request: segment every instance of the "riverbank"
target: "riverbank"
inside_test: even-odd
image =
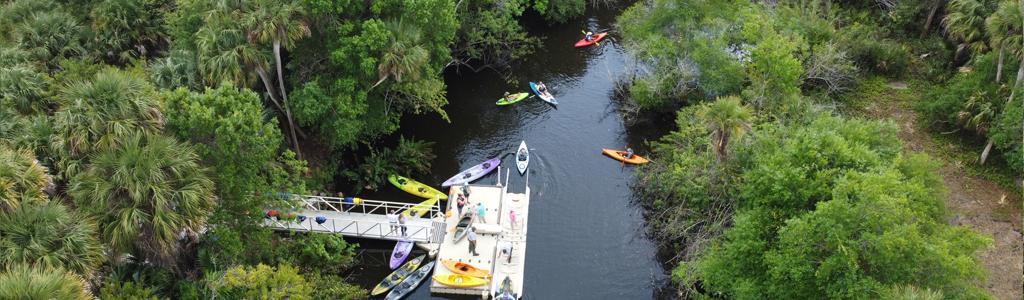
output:
[[[899,137],[903,142],[907,153],[922,152],[941,162],[939,170],[948,193],[945,198],[951,216],[950,225],[970,227],[978,233],[993,238],[992,248],[979,250],[978,254],[990,276],[984,287],[989,294],[998,299],[1022,299],[1024,295],[1024,285],[1021,275],[1024,270],[1024,240],[1022,236],[1022,199],[1019,193],[1005,189],[995,182],[980,176],[975,162],[964,160],[970,157],[977,157],[977,153],[967,153],[963,147],[927,131],[919,120],[913,106],[929,88],[930,84],[914,81],[903,82],[886,80],[882,78],[871,78],[863,81],[849,97],[865,101],[852,108],[851,114],[879,120],[891,120],[899,126]]]

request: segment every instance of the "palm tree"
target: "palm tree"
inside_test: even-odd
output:
[[[727,149],[730,139],[738,139],[747,131],[751,130],[750,122],[752,121],[752,109],[746,105],[742,105],[739,97],[735,96],[719,97],[715,102],[705,106],[699,113],[699,117],[703,119],[708,128],[711,133],[710,137],[714,150],[718,153],[721,160],[723,161],[727,160]]]
[[[416,80],[418,79],[421,67],[429,61],[430,55],[429,51],[422,45],[422,36],[419,28],[405,24],[401,19],[397,21],[391,20],[386,22],[385,27],[390,33],[388,40],[378,66],[379,79],[371,88],[375,87],[381,83],[390,76],[394,76],[396,81],[401,82],[404,75]]]
[[[1020,56],[1021,49],[1024,42],[1022,39],[1022,27],[1024,23],[1024,18],[1022,18],[1022,1],[1018,0],[1002,1],[995,11],[985,21],[985,28],[989,38],[989,45],[993,48],[1000,48],[998,60],[996,82],[1002,83],[1002,72],[1005,53],[1008,49],[1011,54],[1016,54]]]
[[[1018,59],[1020,63],[1016,81],[1009,97],[1007,103],[1013,102],[1016,91],[1024,81],[1024,49],[1024,38],[1022,38],[1024,31],[1024,4],[1021,0],[1008,0],[1000,3],[993,14],[988,17],[985,22],[986,28],[989,34],[990,42],[993,46],[997,45],[1001,48],[997,70],[997,82],[1001,83],[1001,79],[1004,54],[1007,50]],[[984,164],[994,144],[994,140],[990,138],[980,157],[980,164]]]
[[[39,300],[85,300],[94,299],[86,290],[87,283],[79,276],[59,268],[41,268],[22,265],[8,265],[5,270],[0,271],[0,286],[0,299]]]
[[[71,178],[80,171],[87,154],[97,150],[114,148],[128,136],[138,132],[153,134],[161,132],[163,123],[162,104],[152,86],[138,74],[111,68],[98,72],[91,81],[74,82],[60,91],[60,98],[65,108],[55,114],[55,123],[58,132],[54,147],[62,154],[58,165],[64,178]]]
[[[217,4],[218,9],[208,14],[206,25],[197,32],[197,47],[200,73],[202,73],[208,84],[217,83],[226,79],[231,80],[240,86],[251,87],[254,82],[255,77],[251,72],[255,72],[262,81],[271,101],[278,110],[285,113],[291,133],[291,141],[295,147],[297,154],[299,149],[296,133],[302,134],[295,126],[291,118],[290,109],[279,100],[266,69],[268,65],[267,54],[260,50],[257,45],[246,42],[247,35],[244,29],[238,27],[238,22],[231,17],[230,4]]]
[[[288,121],[297,155],[301,159],[302,155],[300,150],[288,104],[288,94],[284,85],[283,64],[281,60],[280,49],[283,45],[288,51],[292,50],[299,39],[310,35],[309,26],[303,18],[306,13],[301,2],[294,0],[288,2],[276,0],[257,0],[255,9],[244,15],[243,22],[247,32],[247,38],[250,44],[265,43],[271,40],[276,63],[277,77],[285,110],[285,114]]]
[[[198,59],[193,51],[176,49],[169,52],[166,57],[155,59],[149,67],[150,80],[156,86],[164,89],[171,90],[181,86],[193,91],[202,91],[203,86],[200,77],[199,79]]]
[[[92,157],[88,167],[71,181],[68,193],[72,196],[80,209],[97,218],[101,239],[114,254],[129,253],[160,266],[170,267],[174,265],[178,247],[179,235],[184,232],[193,236],[201,229],[214,206],[213,183],[198,162],[199,158],[192,148],[169,137],[137,133],[126,138],[120,147],[103,150]]]
[[[43,11],[55,11],[61,8],[58,4],[51,0],[18,0],[4,4],[0,10],[0,41],[7,43],[13,43],[16,39],[14,35],[18,25],[24,23],[27,19],[31,17],[34,12]]]
[[[944,298],[942,290],[932,290],[929,288],[920,288],[910,285],[905,286],[894,286],[889,288],[887,298],[893,300],[940,300]]]
[[[42,95],[47,87],[46,76],[27,63],[23,63],[18,65],[0,66],[0,99],[6,99],[10,101],[19,112],[26,115],[35,114],[39,114],[45,112],[50,105]]]
[[[52,201],[44,203],[27,204],[16,210],[8,212],[0,212],[0,232],[5,232],[0,238],[0,264],[7,265],[21,264],[47,268],[59,267],[88,278],[105,259],[102,248],[97,238],[96,224],[89,220],[76,217],[64,205]]]
[[[124,62],[133,57],[146,56],[148,52],[147,45],[153,45],[165,34],[159,20],[160,16],[153,14],[156,10],[152,1],[130,0],[106,0],[97,4],[90,13],[93,23],[93,27],[97,35],[96,39],[105,46],[108,55],[116,56],[119,61]]]
[[[25,148],[13,149],[6,145],[0,144],[0,211],[10,211],[15,210],[27,203],[38,202],[45,202],[49,193],[53,192],[53,181],[46,168],[41,165],[31,150]]]
[[[993,5],[992,1],[980,0],[951,0],[946,7],[947,15],[942,21],[946,28],[946,32],[955,43],[958,43],[956,53],[954,59],[958,59],[962,51],[966,49],[973,55],[980,55],[988,50],[984,28],[985,19],[991,13]]]
[[[56,66],[56,62],[60,59],[80,55],[86,52],[82,35],[83,27],[78,23],[78,19],[60,10],[54,11],[40,11],[34,12],[15,28],[16,43],[19,47],[28,51],[33,56],[35,61],[42,61],[52,68]]]

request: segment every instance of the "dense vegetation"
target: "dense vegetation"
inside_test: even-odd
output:
[[[517,19],[529,8],[555,24],[580,16],[587,4],[584,0],[492,1],[405,0],[399,1],[296,0],[168,1],[140,0],[15,0],[0,2],[0,263],[0,299],[199,299],[280,299],[366,299],[366,290],[346,284],[342,277],[355,260],[354,246],[334,235],[276,234],[260,225],[264,209],[288,210],[291,203],[277,193],[336,190],[326,184],[333,180],[341,157],[396,131],[404,113],[435,113],[445,120],[446,86],[438,75],[449,66],[502,71],[539,45],[537,38],[527,35]],[[373,151],[345,174],[360,188],[376,189],[388,173],[429,172],[432,143],[402,138],[397,148]]]
[[[652,145],[654,163],[637,172],[637,186],[654,234],[665,250],[672,254],[674,291],[683,298],[778,299],[843,299],[908,298],[987,299],[983,283],[987,275],[976,253],[993,243],[965,226],[950,226],[943,182],[936,159],[906,150],[892,121],[864,119],[857,110],[874,99],[862,99],[860,89],[881,77],[919,82],[934,86],[915,104],[928,129],[953,135],[952,139],[976,149],[970,166],[1021,195],[1012,182],[1022,171],[1021,82],[1024,77],[1021,1],[937,0],[866,1],[743,1],[655,0],[638,3],[621,15],[618,25],[626,46],[638,61],[634,74],[620,83],[630,105],[641,111],[677,111],[677,130]],[[1016,78],[1004,70],[1018,70]]]

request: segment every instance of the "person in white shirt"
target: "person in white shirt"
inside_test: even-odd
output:
[[[389,214],[386,215],[389,222],[391,231],[388,233],[393,233],[397,231],[398,227],[399,217],[395,210],[391,210]]]
[[[471,229],[468,233],[467,235],[467,239],[469,242],[469,252],[473,254],[473,256],[479,256],[479,255],[476,251],[477,235],[475,232],[475,227],[471,227]]]
[[[511,253],[513,248],[513,244],[511,242],[507,241],[502,245],[498,258],[499,257],[500,259],[501,255],[506,255],[508,256],[507,260],[507,264],[511,262]]]

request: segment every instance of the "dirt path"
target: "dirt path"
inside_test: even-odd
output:
[[[1001,300],[1016,300],[1024,298],[1024,281],[1021,276],[1024,271],[1024,240],[1022,236],[1022,200],[1013,193],[1005,190],[993,181],[969,176],[963,166],[972,162],[957,161],[939,150],[955,145],[942,145],[920,126],[911,102],[917,99],[915,90],[920,91],[923,87],[912,82],[908,85],[898,82],[881,83],[876,81],[867,83],[874,92],[871,98],[859,111],[865,116],[880,119],[891,118],[901,129],[899,136],[905,143],[905,152],[923,152],[942,162],[941,172],[948,190],[947,201],[951,216],[950,225],[967,226],[979,233],[993,239],[993,248],[979,250],[979,255],[990,275],[985,287],[990,295]]]

